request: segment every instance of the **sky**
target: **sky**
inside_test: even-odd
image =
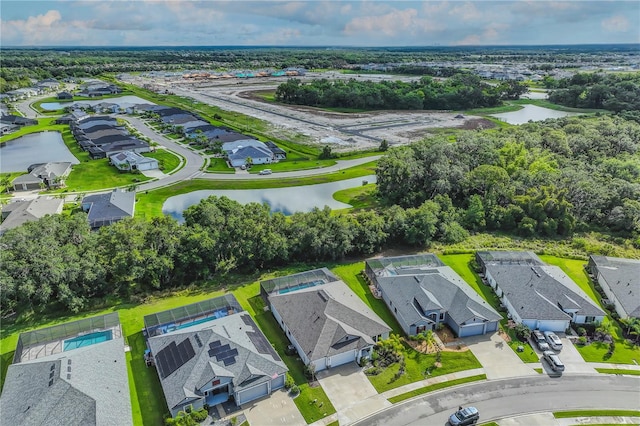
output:
[[[206,0],[101,0],[83,1],[61,0],[0,0],[0,46],[315,46],[450,46],[473,45],[530,45],[620,43],[640,43],[640,1],[597,1],[583,0],[561,1],[484,1],[459,1],[305,0],[301,1],[239,0],[226,1]]]

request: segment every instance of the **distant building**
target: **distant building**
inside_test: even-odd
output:
[[[157,169],[159,165],[157,159],[145,157],[137,153],[129,151],[123,151],[110,157],[110,161],[117,169],[124,171],[128,171],[141,170],[139,171]]]
[[[608,302],[614,305],[616,311],[621,318],[640,318],[640,260],[636,259],[629,259],[595,255],[591,255],[588,264],[590,271],[607,296]]]

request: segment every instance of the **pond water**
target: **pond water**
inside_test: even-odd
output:
[[[69,150],[64,143],[60,132],[48,131],[30,134],[0,144],[0,171],[3,173],[23,171],[27,170],[28,166],[38,163],[55,162],[70,162],[73,164],[79,164],[78,160]]]
[[[59,110],[77,103],[93,105],[105,102],[106,103],[112,103],[117,104],[124,108],[137,104],[153,104],[153,103],[144,99],[134,96],[129,95],[125,96],[110,98],[100,98],[93,100],[86,100],[70,102],[50,102],[41,104],[41,108],[48,111],[52,111]]]
[[[580,115],[582,113],[559,111],[528,104],[525,104],[523,108],[517,111],[495,114],[490,115],[510,124],[517,125],[527,123],[529,120],[534,121],[540,121],[551,118],[560,118],[570,116]]]
[[[266,203],[270,206],[272,212],[281,212],[288,215],[298,212],[310,212],[314,207],[322,208],[326,205],[333,209],[339,209],[351,207],[347,204],[333,200],[333,194],[340,190],[361,186],[364,181],[375,184],[376,178],[375,174],[363,177],[322,184],[294,187],[247,190],[201,190],[175,196],[168,198],[163,205],[162,210],[164,214],[169,215],[181,222],[183,221],[182,212],[187,208],[210,196],[224,196],[244,204],[251,202]]]

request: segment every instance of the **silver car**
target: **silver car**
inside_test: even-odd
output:
[[[557,354],[552,351],[544,351],[543,356],[544,359],[549,365],[554,372],[560,372],[564,371],[565,367]]]
[[[544,335],[551,348],[552,349],[556,351],[561,351],[563,346],[561,341],[560,339],[554,332],[550,331],[546,331],[545,330]]]
[[[532,339],[536,344],[539,350],[542,351],[549,350],[550,348],[549,344],[547,342],[543,333],[538,330],[533,330],[531,336]]]
[[[449,424],[453,426],[459,426],[472,425],[476,424],[479,418],[479,413],[476,407],[467,407],[460,409],[451,415],[449,419]]]

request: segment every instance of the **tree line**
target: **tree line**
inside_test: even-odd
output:
[[[278,101],[291,104],[314,106],[364,109],[427,110],[456,110],[498,106],[506,99],[518,99],[520,95],[528,91],[526,85],[513,81],[506,81],[496,85],[487,84],[478,76],[467,73],[458,73],[442,82],[426,75],[416,82],[387,81],[376,82],[351,79],[347,81],[319,79],[304,83],[298,79],[291,79],[279,85],[274,96]]]
[[[85,213],[48,216],[5,232],[0,238],[0,301],[3,313],[32,307],[55,306],[77,313],[97,299],[112,297],[125,299],[133,295],[177,287],[235,271],[252,271],[276,268],[292,263],[331,261],[353,256],[366,256],[398,243],[424,248],[435,242],[454,243],[465,240],[472,231],[498,230],[528,236],[566,236],[577,230],[608,230],[640,246],[640,124],[617,117],[603,116],[592,118],[566,118],[488,132],[460,132],[455,142],[438,137],[391,150],[377,163],[378,193],[387,205],[379,210],[334,215],[328,207],[289,216],[271,212],[267,204],[250,203],[243,205],[224,197],[210,197],[184,211],[184,224],[166,216],[146,220],[134,217],[91,232]]]
[[[636,245],[640,242],[640,124],[617,117],[602,116],[594,118],[564,118],[489,132],[468,132],[459,134],[454,144],[445,137],[437,137],[392,150],[377,163],[377,184],[380,195],[388,204],[406,207],[417,207],[437,197],[448,197],[465,230],[498,230],[518,233],[524,236],[543,235],[549,236],[570,235],[574,230],[603,229],[636,239]]]
[[[569,78],[558,80],[548,80],[545,85],[552,90],[548,95],[551,102],[571,107],[604,109],[616,112],[627,112],[631,113],[640,111],[640,74],[636,73],[622,74],[579,73]]]

